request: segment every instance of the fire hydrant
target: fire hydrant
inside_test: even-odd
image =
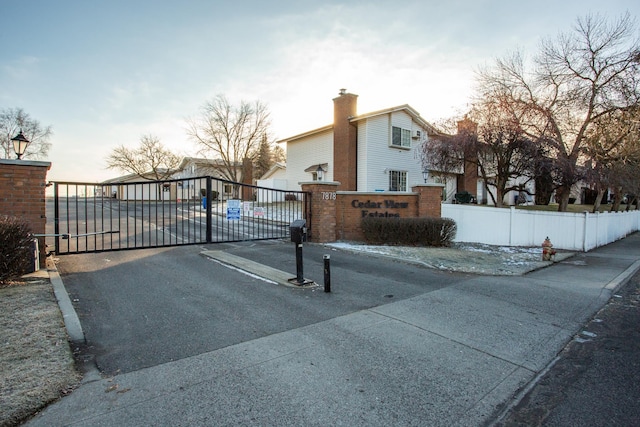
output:
[[[553,245],[550,240],[548,236],[546,238],[542,244],[542,250],[543,248],[542,256],[542,260],[545,261],[550,261],[554,260],[556,254],[556,250],[554,248],[553,250]]]

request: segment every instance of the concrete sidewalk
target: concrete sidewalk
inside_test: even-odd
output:
[[[614,292],[640,268],[640,234],[636,233],[628,238],[520,277],[477,276],[458,284],[411,298],[169,363],[105,379],[88,381],[70,395],[49,407],[26,425],[78,425],[88,426],[135,425],[346,425],[350,426],[393,425],[482,425],[490,422],[553,361],[557,354]]]

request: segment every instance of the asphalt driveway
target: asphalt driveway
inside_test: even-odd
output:
[[[204,249],[225,251],[291,273],[293,278],[296,272],[295,249],[292,243],[279,241],[264,241],[221,245],[195,246],[62,256],[58,266],[81,322],[87,341],[82,357],[93,359],[101,372],[108,375],[130,372],[196,355],[323,321],[354,312],[423,294],[467,280],[471,276],[433,270],[387,259],[333,250],[317,245],[304,245],[304,277],[323,284],[323,254],[331,254],[332,293],[325,293],[322,286],[302,289],[276,285],[227,267],[199,255]]]

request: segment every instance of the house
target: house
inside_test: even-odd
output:
[[[212,191],[222,200],[234,197],[234,192],[238,191],[231,182],[227,165],[222,159],[206,159],[202,158],[184,157],[177,171],[173,176],[174,179],[183,180],[178,182],[178,186],[181,187],[181,198],[186,199],[198,199],[203,195],[199,193],[203,185],[196,182],[191,178],[210,176],[216,179]],[[242,179],[243,173],[243,164],[235,161],[234,165],[236,176]],[[225,180],[230,182],[224,182]]]
[[[204,181],[194,180],[193,178],[205,177],[210,176],[215,178],[212,190],[221,200],[237,196],[239,189],[230,181],[226,177],[228,173],[225,163],[219,159],[209,159],[185,157],[177,169],[169,173],[163,171],[162,175],[170,177],[160,182],[156,182],[155,174],[149,173],[142,176],[135,174],[131,174],[103,181],[96,190],[97,194],[122,200],[198,200],[202,197],[201,190],[204,186]],[[243,177],[243,167],[242,163],[235,163],[237,177]]]
[[[168,182],[156,182],[156,175],[150,172],[141,176],[137,174],[130,174],[103,181],[95,188],[96,195],[122,200],[170,200],[175,199],[175,186]],[[159,172],[165,176],[168,172],[164,170]]]
[[[410,192],[412,186],[425,183],[422,150],[422,143],[436,133],[436,129],[421,117],[419,113],[408,104],[360,115],[357,114],[357,95],[349,93],[342,89],[338,97],[333,98],[335,123],[281,140],[277,143],[286,143],[287,162],[285,172],[280,172],[288,190],[300,190],[300,183],[318,180],[340,182],[338,190],[364,192]],[[445,184],[445,194],[452,198],[456,190],[456,178],[448,179],[431,175],[427,181]]]
[[[285,163],[276,162],[261,178],[257,180],[257,186],[260,187],[279,190],[287,190],[286,167]],[[256,201],[266,203],[281,202],[285,200],[285,193],[259,190],[256,196]]]

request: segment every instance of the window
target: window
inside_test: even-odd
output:
[[[394,191],[407,192],[407,171],[398,171],[390,170],[389,173],[389,191]]]
[[[391,145],[394,147],[411,148],[411,134],[410,130],[401,128],[393,126],[392,129],[392,136]]]

